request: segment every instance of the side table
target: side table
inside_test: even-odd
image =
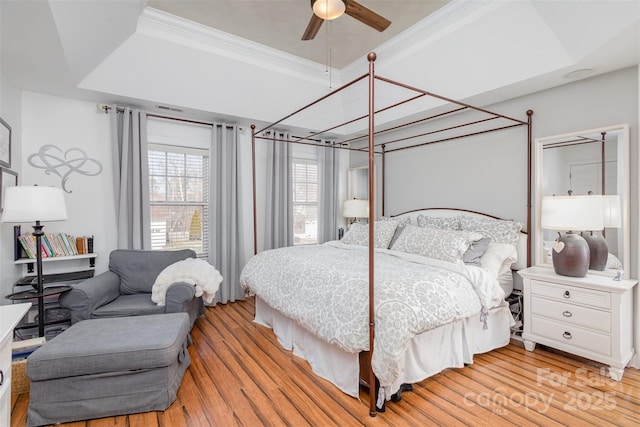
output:
[[[36,289],[18,292],[5,296],[6,299],[13,300],[26,300],[36,298],[38,301],[38,328],[39,336],[42,337],[45,335],[44,328],[46,322],[44,308],[44,298],[47,296],[59,294],[72,289],[71,286],[66,285],[64,286],[52,286],[44,288],[41,293]]]
[[[608,365],[610,377],[617,381],[621,381],[625,368],[634,354],[633,339],[633,290],[638,280],[614,280],[610,277],[589,274],[582,278],[569,277],[557,275],[551,268],[539,267],[530,267],[518,272],[523,278],[524,302],[524,329],[522,334],[526,351],[533,351],[538,343],[599,362]]]

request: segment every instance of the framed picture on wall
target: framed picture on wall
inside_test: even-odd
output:
[[[9,168],[11,167],[11,128],[5,121],[0,118],[0,166],[3,166]]]
[[[0,168],[0,212],[4,211],[3,210],[4,199],[5,189],[12,186],[17,186],[18,182],[18,174],[15,172],[5,168]]]

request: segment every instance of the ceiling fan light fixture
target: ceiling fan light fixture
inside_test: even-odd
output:
[[[327,20],[332,20],[337,18],[343,15],[346,9],[347,5],[347,0],[311,0],[311,4],[314,14],[320,18]]]

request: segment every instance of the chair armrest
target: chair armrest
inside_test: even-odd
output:
[[[198,317],[204,314],[204,305],[201,297],[195,297],[195,287],[192,285],[185,282],[174,282],[167,290],[165,300],[165,313],[184,312],[188,313],[190,317],[190,322],[192,327],[197,317]]]
[[[182,306],[191,301],[195,296],[195,286],[184,282],[175,282],[167,288],[165,299],[165,305],[166,307],[165,312],[178,312],[183,311],[177,308]]]
[[[107,271],[84,281],[76,285],[70,290],[61,294],[58,301],[61,306],[70,310],[72,324],[82,320],[89,319],[94,310],[116,299],[120,294],[120,277],[111,271]]]

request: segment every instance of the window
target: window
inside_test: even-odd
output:
[[[292,159],[293,208],[293,223],[294,245],[307,244],[317,244],[318,194],[318,166],[317,161],[301,159]]]
[[[209,216],[208,201],[208,150],[155,144],[150,144],[148,153],[149,163],[150,214],[151,230],[151,247],[155,250],[193,249],[199,257],[208,257],[208,220]]]

